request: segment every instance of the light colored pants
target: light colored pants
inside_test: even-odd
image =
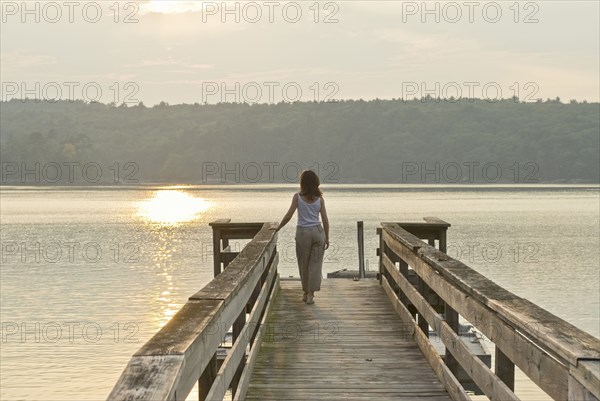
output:
[[[297,227],[295,239],[296,245],[296,254],[298,262],[299,270],[303,291],[307,293],[320,290],[322,275],[322,266],[324,254],[325,238],[324,228],[320,225],[308,227]]]

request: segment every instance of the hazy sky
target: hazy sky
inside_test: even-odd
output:
[[[60,92],[63,98],[96,99],[100,90],[102,102],[132,103],[139,99],[148,105],[164,101],[171,103],[234,101],[263,102],[300,99],[393,98],[427,95],[440,96],[510,97],[515,94],[527,99],[548,98],[599,100],[599,1],[476,2],[321,1],[318,8],[313,1],[283,2],[195,2],[151,1],[142,2],[40,2],[2,1],[1,52],[2,100],[24,96],[52,99]]]

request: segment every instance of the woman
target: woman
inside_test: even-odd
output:
[[[324,252],[329,246],[329,223],[322,193],[319,188],[320,182],[316,173],[311,170],[304,170],[300,178],[300,192],[294,194],[290,208],[275,231],[278,231],[288,223],[298,208],[298,219],[295,238],[296,246],[296,252],[303,292],[303,300],[308,304],[314,304],[314,293],[320,290],[322,275],[322,267]],[[319,212],[323,223],[319,222]]]

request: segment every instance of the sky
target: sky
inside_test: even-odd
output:
[[[599,101],[600,1],[456,1],[295,1],[218,2],[204,1],[84,1],[26,2],[2,0],[1,5],[0,73],[2,84],[2,101],[13,98],[74,99],[132,105],[141,102],[149,106],[163,101],[170,104],[231,102],[272,103],[281,101],[314,100],[414,98],[429,95],[450,101],[463,100],[473,97],[493,100],[515,96],[525,101],[560,97],[562,101],[577,100]]]

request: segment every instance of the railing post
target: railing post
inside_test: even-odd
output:
[[[595,359],[583,360],[579,360],[576,366],[570,364],[569,371],[567,397],[567,401],[578,401],[582,400],[589,401],[596,401],[600,400],[600,359],[594,358]]]
[[[427,301],[429,289],[423,279],[417,275],[417,284],[418,290],[422,297]],[[427,337],[429,337],[429,324],[421,313],[418,313],[417,319],[418,321],[418,325],[421,330],[425,335]],[[435,239],[428,239],[428,245],[435,246]]]
[[[457,312],[453,309],[446,303],[444,303],[445,315],[445,321],[455,333],[459,333],[459,317]],[[448,367],[452,373],[456,374],[458,371],[460,366],[457,361],[451,353],[449,349],[446,346],[445,351],[445,362]]]
[[[508,386],[510,390],[514,391],[515,377],[515,365],[496,345],[495,350],[495,374]]]
[[[448,252],[447,251],[447,227],[443,229],[439,230],[438,236],[439,250],[444,253]]]
[[[232,345],[238,340],[239,336],[245,325],[246,321],[246,307],[244,307],[238,317],[235,321],[232,328]],[[241,360],[237,370],[231,382],[232,393],[235,397],[235,395],[241,374],[244,366],[246,362],[246,356],[244,356]]]
[[[221,273],[221,246],[220,229],[214,228],[213,226],[213,250],[214,272],[214,278]]]
[[[225,224],[230,222],[230,219],[220,219],[213,222],[209,223],[213,230],[213,254],[214,274],[214,278],[221,273],[221,265],[222,261],[221,254],[221,229],[219,225]],[[224,248],[228,245],[228,239],[223,239]]]
[[[364,253],[364,240],[363,225],[363,221],[357,221],[358,241],[358,246],[359,268],[359,278],[365,278],[365,274]]]
[[[459,333],[459,316],[457,312],[453,309],[446,303],[444,303],[444,313],[446,322],[455,333]],[[445,362],[452,373],[456,374],[458,371],[460,366],[454,357],[450,352],[447,347],[445,350]],[[444,253],[448,252],[447,251],[447,228],[439,229],[438,236],[439,250]]]
[[[215,353],[198,380],[198,387],[199,401],[205,401],[217,374],[217,354]]]
[[[212,226],[213,232],[213,256],[214,278],[221,273],[221,229],[216,226]]]
[[[383,266],[383,256],[386,251],[385,246],[385,242],[383,239],[383,228],[379,226],[376,230],[376,231],[379,236],[379,250],[378,248],[379,256],[379,272],[378,277],[380,286],[382,283],[382,276],[384,271]]]
[[[404,260],[400,259],[399,262],[399,272],[407,279],[405,280],[409,280],[408,275],[409,277],[408,269],[408,265]],[[405,294],[401,291],[399,293],[399,297],[401,301],[406,305],[404,306],[408,306],[409,302],[409,301]]]
[[[421,313],[418,313],[418,325],[421,330],[425,335],[427,337],[429,337],[429,327],[428,323],[424,317]],[[418,288],[419,292],[425,297],[425,285],[423,281],[419,278],[418,284],[419,282]]]

